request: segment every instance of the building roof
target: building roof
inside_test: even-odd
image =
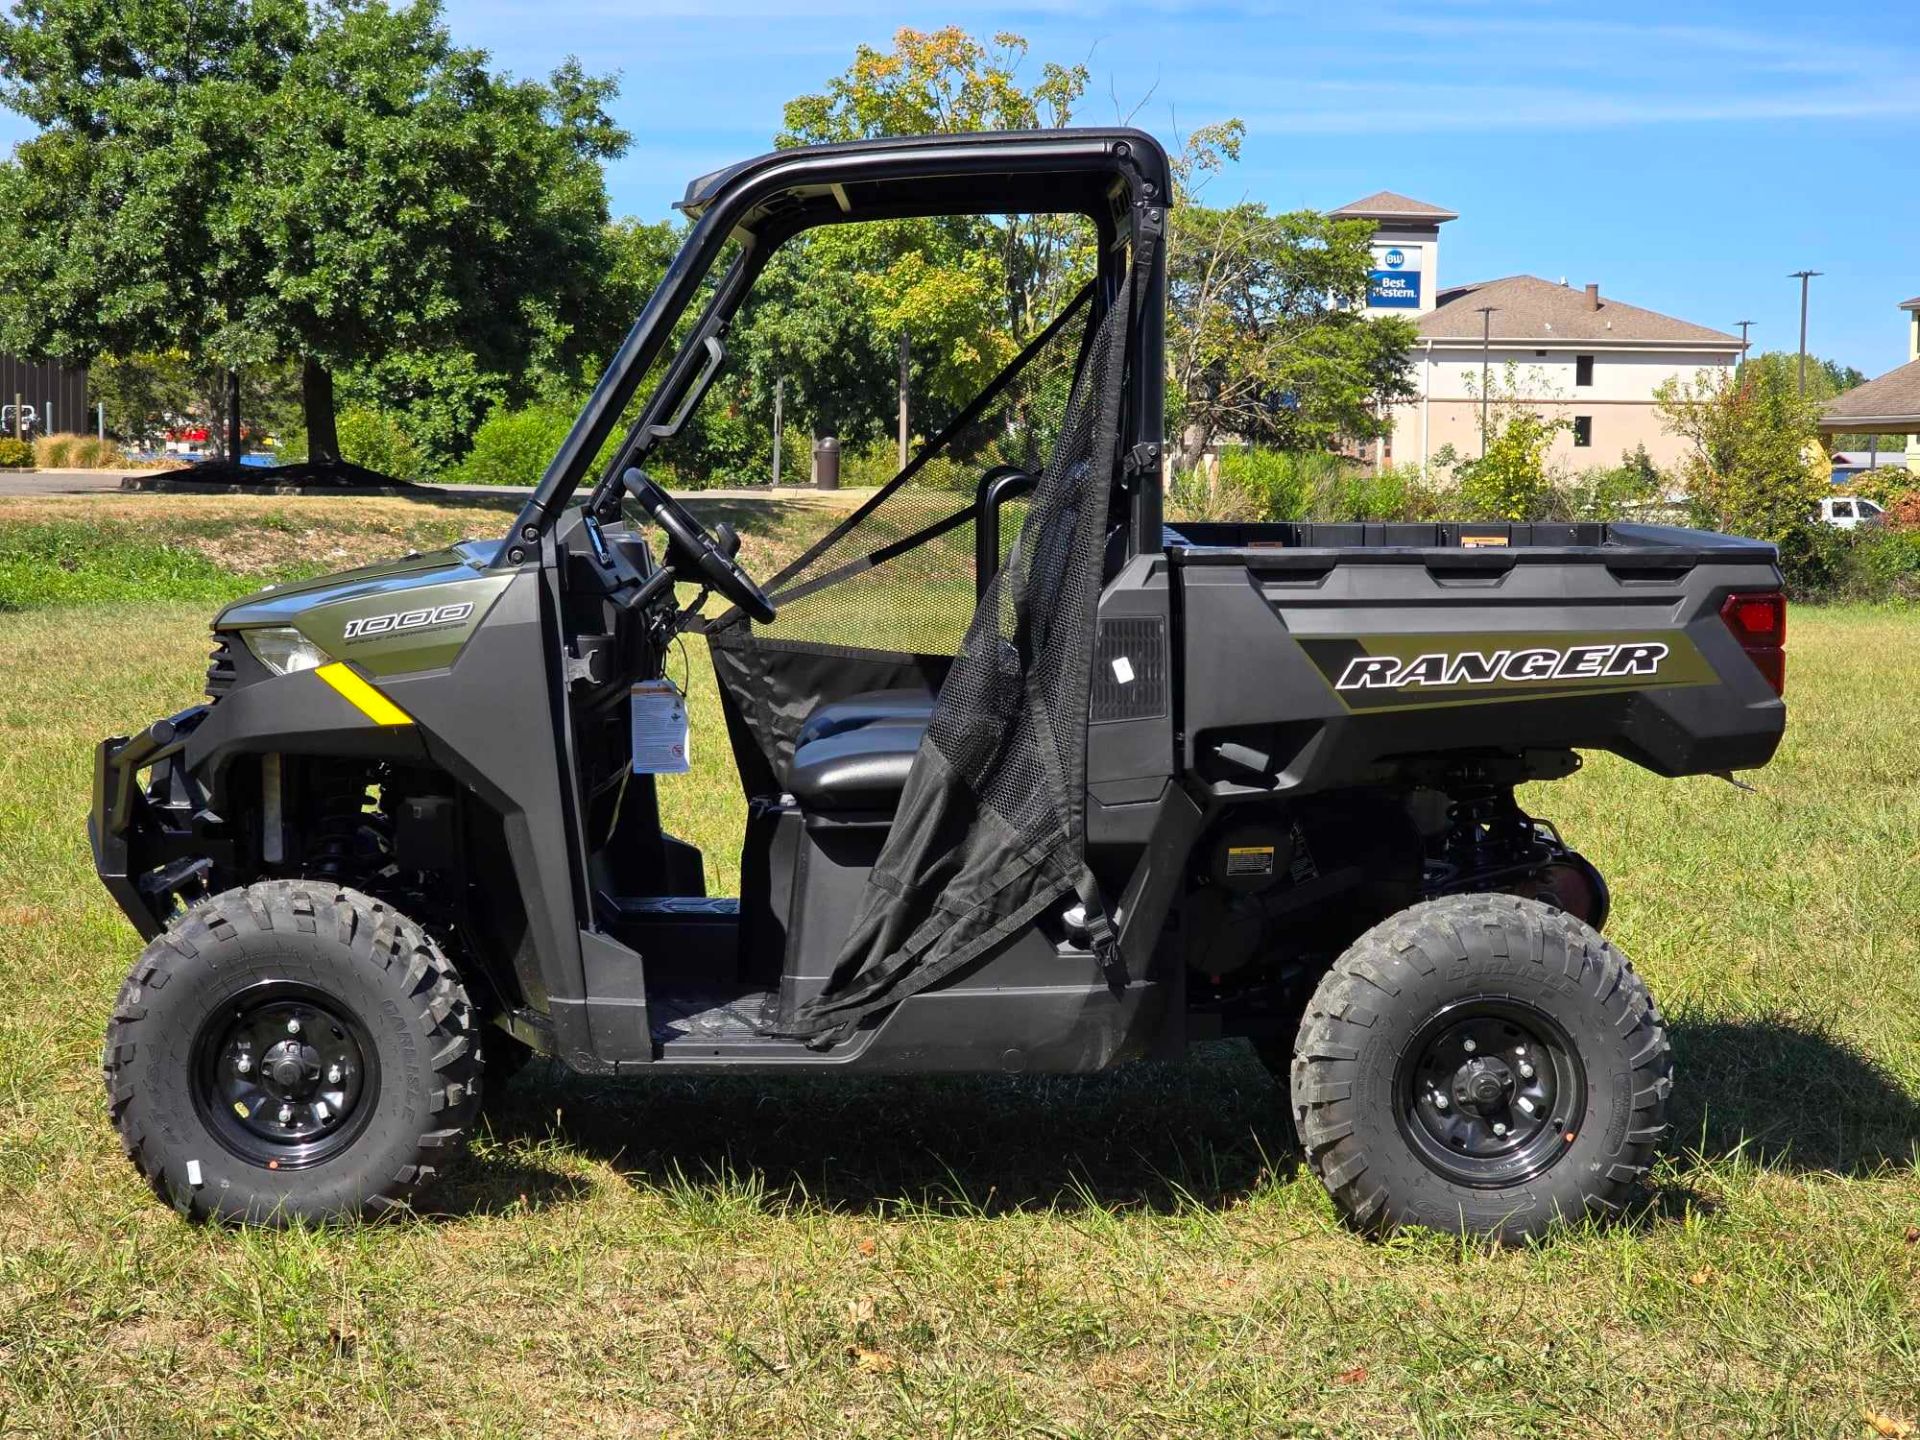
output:
[[[1483,320],[1478,311],[1481,306],[1494,306],[1489,335],[1493,341],[1535,343],[1558,341],[1601,343],[1690,345],[1708,349],[1740,348],[1740,341],[1732,335],[1535,276],[1519,275],[1487,282],[1444,288],[1436,294],[1436,308],[1415,320],[1421,338],[1481,341]]]
[[[1332,218],[1352,218],[1422,220],[1440,223],[1458,218],[1457,213],[1392,192],[1383,190],[1328,212]]]
[[[1832,431],[1899,430],[1905,426],[1908,433],[1920,433],[1920,360],[1915,360],[1841,394],[1823,406],[1819,424],[1821,429]]]
[[[1902,302],[1898,308],[1905,310],[1920,310],[1920,295],[1906,301]]]

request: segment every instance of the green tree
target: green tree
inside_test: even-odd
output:
[[[490,71],[485,53],[453,46],[433,0],[392,8],[376,0],[156,0],[121,7],[88,0],[21,0],[0,28],[0,74],[5,102],[41,127],[0,177],[0,340],[17,349],[87,359],[104,351],[178,350],[214,367],[299,362],[310,452],[318,460],[339,459],[333,376],[354,366],[407,365],[396,357],[470,355],[473,376],[515,377],[539,360],[561,361],[587,341],[602,307],[607,214],[600,162],[621,153],[627,140],[603,111],[614,86],[568,61],[545,82],[514,81]]]
[[[1385,431],[1385,406],[1410,395],[1411,324],[1395,319],[1367,319],[1362,310],[1371,260],[1369,222],[1334,220],[1314,211],[1271,215],[1262,204],[1243,202],[1220,209],[1192,204],[1175,207],[1168,256],[1169,289],[1168,350],[1169,419],[1178,437],[1174,468],[1190,468],[1208,446],[1229,435],[1284,449],[1322,449],[1338,437],[1369,438]]]
[[[953,26],[926,33],[905,27],[896,33],[891,51],[858,46],[853,64],[818,93],[798,97],[784,107],[784,130],[775,140],[780,147],[900,135],[1053,128],[1068,125],[1090,79],[1087,66],[1045,63],[1033,84],[1023,84],[1019,72],[1028,54],[1028,42],[1016,33],[1000,32],[988,44]],[[1002,325],[1017,344],[1038,332],[1091,269],[1090,234],[1072,217],[1011,215],[944,225],[950,235],[975,248],[985,245],[998,253],[1005,308]]]
[[[1461,500],[1470,514],[1481,518],[1518,521],[1543,519],[1553,497],[1554,486],[1547,458],[1556,435],[1571,430],[1571,419],[1537,410],[1532,399],[1556,398],[1543,372],[1531,366],[1524,376],[1517,362],[1508,361],[1500,375],[1488,379],[1487,420],[1481,456],[1459,464],[1454,473]],[[1467,376],[1468,395],[1478,395],[1478,378]]]
[[[1830,486],[1828,467],[1816,441],[1814,403],[1798,396],[1792,377],[1770,367],[1749,365],[1741,375],[1703,371],[1690,378],[1671,379],[1656,391],[1657,407],[1665,429],[1685,439],[1690,449],[1679,470],[1695,524],[1778,543],[1785,566],[1803,583],[1819,578],[1808,572],[1828,553],[1816,516],[1818,502]]]

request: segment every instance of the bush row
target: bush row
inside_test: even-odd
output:
[[[76,468],[91,469],[123,469],[128,463],[122,448],[117,441],[76,433],[55,433],[38,437],[32,442],[33,462],[40,469]]]
[[[1669,484],[1641,453],[1624,456],[1620,464],[1571,475],[1542,473],[1517,507],[1512,486],[1488,487],[1470,466],[1459,467],[1451,484],[1434,484],[1410,467],[1373,472],[1330,454],[1231,449],[1220,456],[1217,469],[1176,476],[1169,489],[1168,517],[1198,521],[1415,521],[1439,519],[1556,521],[1642,519],[1712,528],[1710,520],[1666,499]],[[1790,591],[1796,598],[1920,602],[1920,493],[1885,490],[1873,496],[1887,508],[1887,524],[1844,531],[1809,518],[1776,537]]]

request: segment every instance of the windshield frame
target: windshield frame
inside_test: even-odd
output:
[[[769,256],[794,233],[823,224],[932,215],[990,215],[1008,213],[1083,213],[1100,225],[1126,228],[1134,207],[1166,204],[1169,183],[1165,153],[1145,132],[1120,128],[912,137],[773,152],[691,185],[684,205],[697,219],[500,547],[498,564],[517,566],[538,555],[538,543],[565,508],[731,239],[743,246],[594,492],[603,501],[649,428],[673,408],[700,371],[708,337],[721,334]],[[1137,384],[1136,421],[1160,434],[1160,386]],[[1159,293],[1148,300],[1148,326],[1157,356],[1160,328],[1152,319]],[[858,186],[863,201],[856,207],[848,197]]]

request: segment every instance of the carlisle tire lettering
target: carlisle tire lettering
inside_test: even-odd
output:
[[[1366,690],[1656,676],[1670,648],[1659,641],[1576,646],[1564,649],[1534,648],[1490,652],[1427,653],[1408,660],[1387,656],[1363,656],[1350,659],[1334,686],[1338,691]]]

